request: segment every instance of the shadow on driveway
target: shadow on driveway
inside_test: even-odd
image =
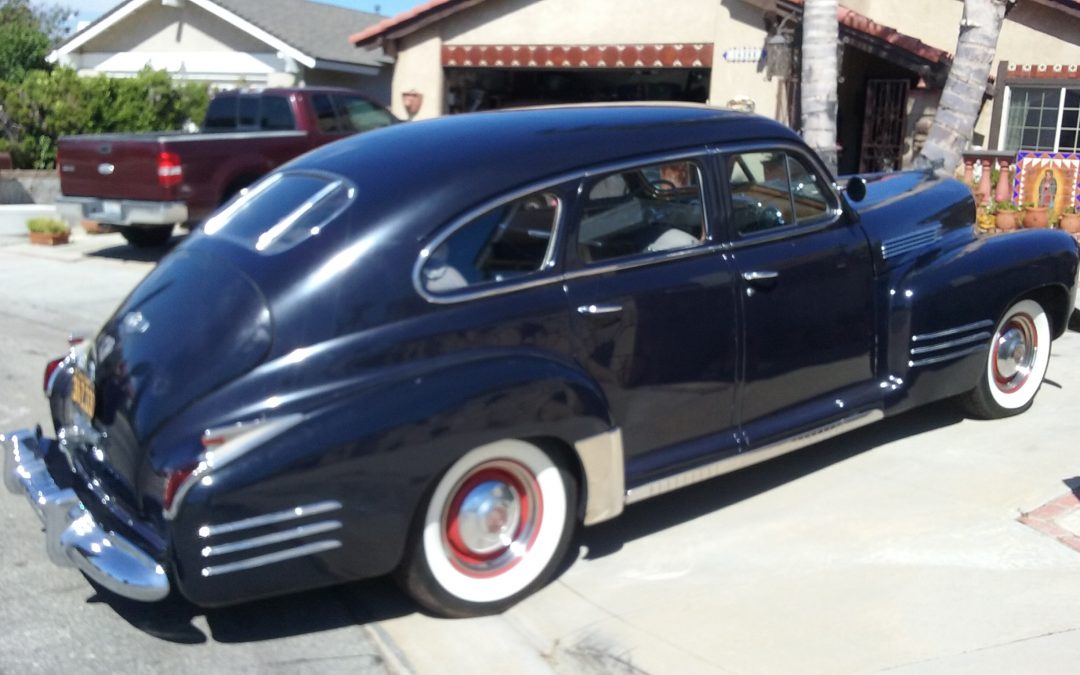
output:
[[[176,596],[159,603],[143,603],[125,599],[101,588],[88,602],[105,602],[132,626],[148,634],[174,643],[197,644],[213,640],[223,643],[257,642],[388,620],[423,610],[397,588],[390,578],[385,577],[217,609],[201,609]],[[587,547],[586,560],[618,553],[624,543],[648,536],[763,493],[893,441],[959,423],[964,417],[954,405],[944,402],[871,425],[758,465],[700,483],[628,507],[619,518],[582,530],[572,551]],[[192,622],[197,616],[204,616],[210,631],[210,637]],[[577,555],[568,555],[556,578],[572,566]]]
[[[162,246],[141,248],[124,243],[116,244],[117,238],[109,237],[108,245],[99,249],[86,251],[85,256],[90,257],[139,262],[157,263],[168,253],[185,240],[188,235],[182,230],[174,234],[170,240]]]

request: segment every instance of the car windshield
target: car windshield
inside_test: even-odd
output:
[[[356,189],[346,178],[330,174],[306,172],[291,172],[271,175],[240,195],[210,219],[203,227],[207,235],[223,237],[246,246],[264,254],[273,254],[289,249],[304,240],[317,235],[325,225],[342,212],[355,197]]]

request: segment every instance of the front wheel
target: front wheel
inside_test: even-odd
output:
[[[1030,407],[1043,381],[1049,362],[1052,338],[1048,316],[1041,305],[1033,299],[1026,299],[1018,302],[1008,309],[996,327],[982,375],[977,386],[962,399],[966,409],[974,416],[985,419],[999,418],[1019,414]]]
[[[502,612],[544,584],[552,576],[565,554],[574,529],[577,497],[576,481],[563,462],[532,444],[517,440],[505,440],[473,449],[453,464],[439,480],[419,517],[408,554],[398,576],[405,590],[419,603],[437,614],[454,617],[475,616]]]
[[[163,226],[129,226],[118,228],[125,240],[133,246],[141,248],[161,246],[168,242],[172,235],[173,226],[169,225]]]

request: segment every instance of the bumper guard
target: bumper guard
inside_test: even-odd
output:
[[[28,429],[0,436],[0,447],[4,455],[3,477],[5,485],[12,493],[25,495],[45,527],[46,547],[50,560],[58,566],[76,567],[100,585],[119,595],[139,601],[154,601],[163,599],[169,594],[170,586],[164,567],[126,538],[104,529],[85,508],[72,489],[60,487],[48,472],[38,434]]]

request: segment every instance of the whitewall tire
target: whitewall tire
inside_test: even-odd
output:
[[[448,616],[472,616],[500,612],[540,587],[552,575],[565,554],[575,523],[577,493],[575,480],[560,460],[534,445],[520,440],[503,440],[471,450],[452,465],[439,480],[418,517],[410,551],[400,576],[406,589],[418,602],[436,613]]]
[[[984,418],[995,418],[1018,414],[1030,407],[1044,379],[1050,356],[1052,335],[1049,318],[1041,305],[1033,299],[1024,299],[1010,307],[996,326],[979,384],[966,396],[965,405],[974,415]]]

